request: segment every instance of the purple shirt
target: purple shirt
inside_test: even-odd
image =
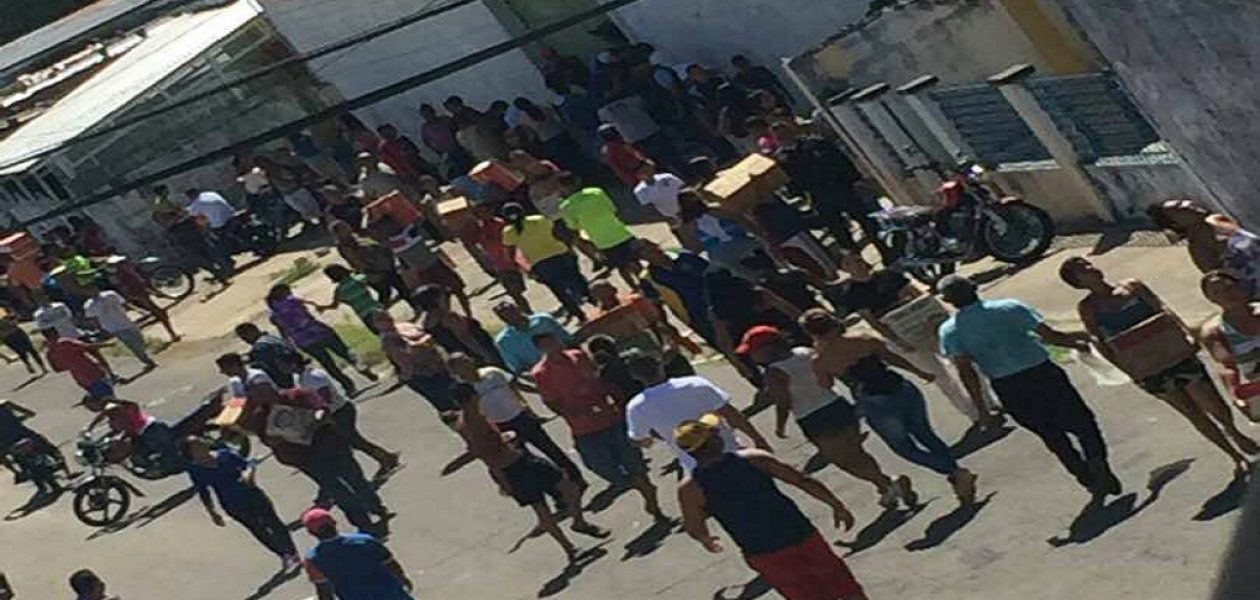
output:
[[[315,318],[296,296],[291,295],[280,300],[268,302],[268,306],[271,311],[271,319],[285,336],[292,340],[300,348],[304,348],[324,342],[331,337],[332,331],[328,326]]]
[[[451,151],[457,145],[452,120],[448,117],[438,117],[430,121],[424,123],[421,128],[421,137],[423,142],[437,153],[444,154]]]

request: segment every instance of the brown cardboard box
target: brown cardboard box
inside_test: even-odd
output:
[[[773,159],[760,154],[751,154],[732,167],[718,173],[717,177],[703,189],[718,198],[726,207],[750,213],[754,207],[773,195],[777,190],[789,183],[789,178]]]
[[[458,232],[467,227],[472,227],[476,225],[471,209],[471,204],[465,196],[458,196],[448,199],[439,201],[436,209],[443,219],[447,229],[452,232]]]
[[[1109,339],[1108,342],[1114,350],[1114,359],[1118,366],[1136,379],[1152,376],[1195,356],[1196,348],[1175,319],[1166,313],[1156,315]]]

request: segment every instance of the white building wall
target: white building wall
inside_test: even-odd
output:
[[[510,35],[485,6],[477,2],[391,33],[354,48],[309,63],[314,75],[331,83],[347,98],[358,96],[509,39]],[[370,124],[392,123],[409,135],[418,139],[420,121],[416,108],[426,102],[439,106],[450,95],[462,95],[473,107],[482,108],[495,99],[509,100],[522,94],[540,101],[548,97],[539,72],[522,51],[517,50],[356,112]],[[410,0],[261,0],[267,16],[301,53],[403,18],[439,2]]]
[[[870,0],[641,0],[614,12],[614,19],[632,39],[651,43],[666,54],[667,58],[676,63],[698,63],[728,71],[730,56],[741,53],[781,74],[780,58],[795,56],[841,31],[844,26],[862,19]]]

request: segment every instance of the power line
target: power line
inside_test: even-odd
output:
[[[324,110],[273,128],[264,132],[183,162],[157,172],[113,185],[109,190],[93,194],[84,200],[63,206],[21,223],[23,227],[67,214],[171,177],[218,160],[232,157],[239,149],[256,147],[345,113],[372,105],[420,86],[474,66],[558,32],[632,4],[640,0],[612,0],[606,3],[527,32],[521,35],[470,54],[419,74],[335,105]]]
[[[475,0],[455,0],[440,6],[431,6],[393,22],[381,25],[355,35],[318,48],[310,52],[297,55],[247,73],[237,78],[189,95],[157,108],[111,124],[98,130],[89,132],[55,145],[32,152],[0,164],[0,171],[54,154],[66,148],[128,128],[148,120],[277,72],[336,52],[358,46],[377,38],[479,1]]]

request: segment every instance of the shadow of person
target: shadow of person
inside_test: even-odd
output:
[[[103,527],[93,532],[87,539],[92,540],[102,536],[119,532],[133,526],[140,528],[146,527],[185,503],[196,495],[195,488],[189,487],[171,495],[157,503],[134,512],[115,523]]]
[[[441,469],[440,475],[444,477],[454,473],[466,466],[475,462],[477,459],[474,455],[468,452],[465,452],[455,458]]]
[[[620,560],[624,562],[631,559],[650,555],[662,546],[664,540],[677,531],[682,531],[679,527],[682,522],[678,519],[672,518],[664,521],[657,521],[623,546],[625,552]]]
[[[47,374],[40,374],[36,375],[31,375],[24,381],[10,390],[13,392],[20,391],[32,385],[44,377]]]
[[[952,511],[937,518],[928,525],[923,536],[906,544],[905,548],[910,551],[921,551],[934,548],[945,542],[954,534],[969,524],[992,499],[997,492],[990,492],[987,496],[968,505],[960,505]]]
[[[255,591],[245,598],[245,600],[260,600],[270,595],[275,590],[284,584],[298,577],[303,573],[302,569],[294,569],[287,572],[283,571],[278,572],[266,581],[261,584]]]
[[[934,500],[929,500],[909,509],[902,510],[894,509],[888,509],[883,512],[873,521],[860,530],[851,542],[840,540],[835,542],[836,545],[847,549],[846,557],[852,556],[878,544],[894,531],[907,523],[925,509]]]
[[[585,509],[592,513],[598,513],[607,509],[620,497],[632,489],[625,485],[617,486],[610,485],[592,496]]]
[[[1210,521],[1240,508],[1244,502],[1248,486],[1246,475],[1236,476],[1219,492],[1206,500],[1197,514],[1192,519],[1196,521]]]
[[[571,582],[582,574],[584,570],[592,564],[609,553],[603,546],[608,542],[602,542],[597,545],[582,551],[556,576],[544,583],[543,587],[538,592],[537,597],[542,598],[555,595],[568,588]]]
[[[813,456],[811,456],[802,468],[802,471],[808,474],[812,474],[822,470],[831,464],[829,460],[820,452],[816,452]]]
[[[4,516],[4,521],[14,521],[19,520],[53,504],[67,491],[65,488],[58,488],[50,492],[39,490],[27,500],[27,502],[20,506],[15,508]]]
[[[760,576],[758,576],[748,582],[738,587],[738,595],[734,596],[727,595],[728,592],[734,591],[737,586],[730,586],[719,589],[713,595],[712,600],[754,600],[768,594],[771,590],[770,585]]]
[[[953,444],[950,449],[953,456],[959,460],[1000,441],[1010,435],[1016,428],[1011,425],[1005,424],[992,428],[984,428],[977,424],[971,426],[958,441]]]
[[[1116,526],[1138,514],[1153,504],[1159,497],[1163,489],[1176,478],[1188,471],[1194,460],[1187,458],[1159,467],[1151,471],[1147,485],[1148,495],[1141,502],[1137,504],[1137,493],[1131,492],[1106,503],[1094,499],[1089,502],[1071,524],[1066,537],[1052,537],[1046,541],[1052,546],[1060,547],[1072,544],[1085,544],[1097,538]]]

